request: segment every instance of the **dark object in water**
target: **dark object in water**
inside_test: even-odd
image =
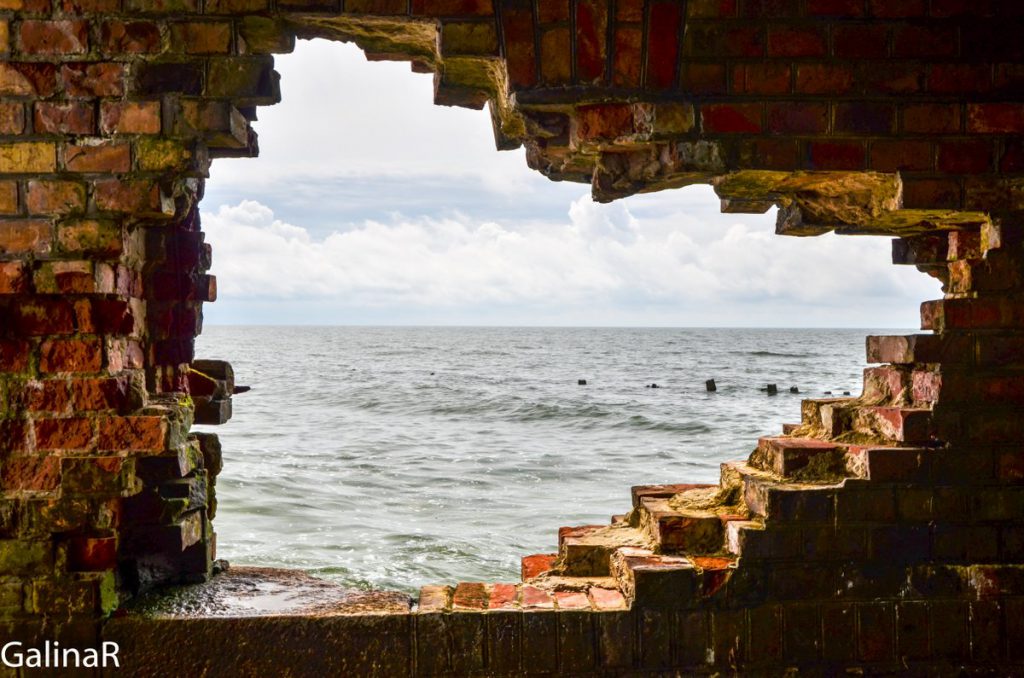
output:
[[[710,379],[705,382],[706,390],[708,392],[716,392],[717,388],[716,383],[714,379]]]
[[[776,395],[778,391],[776,384],[767,384],[766,391],[768,395]]]
[[[793,394],[797,394],[800,392],[799,391],[798,387],[794,386],[793,386],[788,390]]]
[[[578,379],[577,384],[581,386],[583,386],[587,385],[587,380],[585,379]]]
[[[832,395],[832,391],[826,391],[825,390],[824,395]]]
[[[251,390],[251,386],[238,386],[236,385],[233,389],[233,394],[238,394],[245,393]]]
[[[651,388],[655,389],[660,388],[658,384],[656,383],[652,383],[648,385],[646,385],[646,388]]]
[[[844,391],[843,394],[845,396],[850,396],[851,394],[851,392],[849,391]]]

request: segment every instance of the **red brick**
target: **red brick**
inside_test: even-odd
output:
[[[903,182],[903,195],[904,207],[910,209],[954,209],[961,207],[961,187],[958,181],[947,179],[927,179],[905,178]]]
[[[690,0],[687,4],[687,16],[694,18],[724,18],[735,17],[737,13],[737,0]]]
[[[797,69],[795,89],[797,93],[808,94],[846,94],[852,89],[854,79],[853,69],[848,66],[827,64],[799,64]]]
[[[820,104],[793,102],[783,102],[767,104],[768,129],[771,133],[802,134],[822,134],[827,130],[828,118],[828,107],[824,104]]]
[[[60,458],[53,456],[42,456],[26,457],[10,456],[5,459],[0,469],[0,480],[5,491],[52,491],[57,489],[60,483]]]
[[[649,7],[646,72],[646,86],[655,89],[667,89],[673,87],[676,83],[679,54],[679,36],[683,15],[680,3],[673,1],[651,0]]]
[[[833,31],[834,49],[835,56],[843,58],[878,58],[888,56],[888,27],[884,25],[841,25],[835,27]]]
[[[961,123],[960,104],[909,104],[903,110],[903,132],[911,134],[954,134],[960,131]]]
[[[20,211],[18,203],[18,183],[15,181],[0,181],[0,215],[15,215]]]
[[[35,104],[34,126],[36,133],[78,134],[83,135],[95,133],[95,110],[91,104],[71,102],[66,103],[40,102]]]
[[[61,8],[64,13],[69,14],[115,13],[120,9],[121,5],[120,0],[61,0]]]
[[[951,141],[938,143],[938,167],[939,171],[952,174],[976,174],[991,171],[993,163],[993,148],[991,143],[983,140],[969,140],[965,141]]]
[[[869,0],[869,14],[874,17],[893,18],[906,18],[923,17],[927,16],[926,7],[926,0],[902,0],[895,2],[892,0]]]
[[[812,27],[771,27],[768,32],[767,47],[768,55],[772,57],[791,57],[796,58],[825,56],[827,52],[827,36],[824,28]]]
[[[100,123],[101,131],[106,134],[116,133],[139,134],[159,134],[161,130],[161,111],[159,102],[111,102],[105,101],[101,104]]]
[[[863,142],[847,141],[819,141],[810,143],[809,148],[811,168],[817,170],[860,170],[865,169],[865,161],[866,157],[865,146]]]
[[[835,133],[870,134],[892,134],[895,128],[895,108],[892,104],[870,103],[851,103],[837,104],[835,108]]]
[[[763,63],[740,64],[733,67],[733,75],[732,84],[734,92],[740,94],[782,94],[790,92],[792,71],[789,64],[776,62],[761,62]]]
[[[22,372],[27,369],[30,352],[30,347],[26,342],[11,340],[4,340],[0,339],[0,371],[9,372]]]
[[[452,16],[468,16],[472,15],[483,16],[492,16],[494,12],[491,0],[412,0],[411,8],[413,15],[417,15],[433,17]]]
[[[175,49],[190,54],[227,54],[231,46],[231,24],[226,22],[188,22],[173,25],[172,30]]]
[[[52,95],[56,90],[56,68],[53,64],[35,63],[12,63],[0,62],[0,95],[25,96],[35,96],[46,97]]]
[[[481,583],[462,582],[457,585],[453,595],[452,606],[453,609],[471,610],[480,610],[487,609],[489,600],[489,595],[485,584]]]
[[[958,53],[958,36],[957,31],[954,27],[946,26],[931,26],[909,25],[895,29],[893,43],[893,53],[894,57],[916,58],[952,57]]]
[[[689,62],[684,65],[682,88],[684,92],[692,94],[722,94],[726,92],[726,70],[724,65],[717,63],[695,63]]]
[[[33,219],[34,220],[6,220],[0,221],[0,254],[45,254],[49,252],[52,242],[52,225],[49,221]]]
[[[35,437],[37,450],[86,450],[91,447],[94,437],[92,420],[85,418],[60,418],[56,419],[39,419],[34,422]]]
[[[58,215],[85,209],[86,194],[84,185],[76,182],[67,181],[33,180],[27,182],[26,205],[30,214]]]
[[[806,12],[810,16],[830,16],[840,18],[847,18],[864,16],[864,4],[863,0],[808,0]]]
[[[924,91],[925,87],[925,72],[919,65],[905,62],[891,63],[885,63],[863,62],[859,70],[858,80],[863,84],[865,94],[912,94]]]
[[[124,376],[112,378],[80,379],[72,380],[74,407],[80,411],[89,411],[115,409],[121,410],[131,403],[131,381]]]
[[[113,55],[140,53],[155,53],[161,50],[161,36],[159,26],[155,22],[132,21],[128,22],[113,20],[104,22],[101,28],[101,48],[107,53]]]
[[[115,299],[90,299],[92,321],[96,332],[101,334],[122,335],[130,335],[135,334],[135,317],[127,301]]]
[[[20,261],[12,261],[10,262],[0,262],[0,294],[21,294],[29,291],[29,283],[30,279],[26,262]]]
[[[70,394],[67,381],[62,379],[45,379],[43,380],[35,380],[26,382],[23,392],[26,409],[32,411],[43,411],[61,413],[65,411],[70,403]]]
[[[116,537],[74,537],[68,543],[68,554],[70,570],[76,572],[92,572],[112,570],[116,568],[118,563]]]
[[[63,146],[63,166],[70,172],[101,173],[118,173],[130,171],[131,167],[130,145],[124,142],[102,141],[104,142]]]
[[[521,577],[523,582],[536,577],[543,573],[551,570],[557,558],[557,554],[534,554],[522,558],[521,563]]]
[[[529,10],[521,10],[509,9],[502,12],[502,28],[505,41],[505,58],[511,84],[516,88],[528,88],[536,84],[537,77],[532,14]]]
[[[642,66],[642,49],[643,31],[638,28],[620,28],[616,29],[614,36],[613,68],[612,79],[614,86],[639,87],[641,78]]]
[[[513,584],[498,583],[493,585],[488,603],[488,609],[514,609],[518,591],[517,586]]]
[[[760,104],[709,104],[701,107],[702,128],[705,133],[760,133],[762,129],[762,108]]]
[[[1024,104],[996,103],[986,104],[969,104],[967,110],[967,131],[973,133],[1004,133],[1019,134],[1024,131]]]
[[[145,362],[142,348],[138,341],[120,339],[110,339],[108,343],[107,351],[109,372],[115,373],[127,369],[141,369]],[[182,360],[164,361],[164,364],[180,364],[192,361],[192,354],[181,355]]]
[[[166,445],[167,422],[160,416],[129,416],[127,417],[113,417],[100,420],[97,449],[105,451],[163,452]]]
[[[795,140],[789,139],[765,138],[754,138],[749,141],[741,151],[741,156],[744,160],[744,164],[749,163],[752,169],[790,170],[801,166],[799,146]]]
[[[94,196],[97,209],[111,212],[140,213],[161,213],[161,199],[159,187],[151,181],[143,180],[130,180],[106,179],[95,182]]]
[[[613,139],[631,134],[635,131],[632,106],[628,104],[596,104],[577,108],[575,119],[577,138],[582,140]]]
[[[548,2],[542,2],[537,4],[538,18],[540,23],[544,24],[568,22],[570,15],[570,4],[569,0],[551,0]]]
[[[99,339],[51,339],[43,342],[40,347],[40,372],[98,372],[102,365],[102,345]]]
[[[930,142],[922,141],[876,141],[871,144],[870,157],[870,167],[875,170],[885,172],[926,171],[932,169],[933,161],[932,146]]]
[[[74,64],[62,66],[61,73],[67,94],[76,97],[122,96],[124,92],[124,65],[120,63],[91,63],[87,64]]]
[[[643,16],[644,0],[619,0],[616,4],[616,20],[619,22],[639,22],[643,20]]]
[[[987,65],[963,64],[935,64],[930,67],[927,81],[928,90],[933,93],[944,94],[976,94],[989,91],[992,77],[992,68]]]
[[[83,54],[88,51],[88,22],[79,20],[49,21],[26,20],[20,24],[19,43],[20,49],[24,54],[45,55]]]
[[[581,81],[596,82],[604,79],[607,48],[606,42],[607,30],[607,3],[594,0],[579,0],[576,6],[576,78]]]

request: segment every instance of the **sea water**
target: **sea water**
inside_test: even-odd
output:
[[[300,568],[347,585],[413,591],[423,584],[465,581],[517,581],[522,555],[556,551],[558,526],[603,523],[630,508],[630,485],[717,481],[720,462],[747,457],[759,436],[778,434],[783,422],[800,422],[800,399],[861,390],[865,335],[892,330],[547,328],[245,327],[207,327],[197,343],[197,357],[229,360],[239,382],[253,389],[234,398],[234,418],[224,426],[206,428],[221,435],[225,467],[216,484],[218,555],[233,563]],[[777,383],[779,394],[770,397],[763,389]],[[706,392],[707,379],[716,380],[717,392]]]

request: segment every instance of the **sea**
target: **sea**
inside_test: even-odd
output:
[[[216,482],[218,556],[234,564],[297,568],[351,587],[414,591],[423,585],[464,581],[517,582],[522,555],[555,552],[559,526],[603,523],[630,508],[630,485],[717,481],[721,462],[747,457],[760,436],[778,434],[783,423],[800,421],[800,399],[861,391],[865,336],[894,330],[836,329],[522,328],[471,327],[263,327],[207,326],[197,343],[197,357],[229,360],[239,383],[253,389],[233,398],[234,419],[220,427],[197,427],[221,435],[225,467]],[[716,392],[705,390],[708,379],[715,379]],[[766,393],[768,383],[777,385],[777,395]]]

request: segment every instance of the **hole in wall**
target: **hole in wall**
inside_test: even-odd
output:
[[[527,168],[522,151],[496,153],[486,113],[433,107],[431,77],[412,74],[404,63],[367,63],[357,47],[321,41],[300,42],[295,54],[278,57],[284,101],[259,113],[260,159],[216,161],[202,207],[221,298],[205,308],[206,322],[196,356],[229,360],[252,391],[236,399],[234,420],[216,430],[224,444],[225,468],[218,480],[218,554],[236,563],[296,567],[352,585],[413,590],[422,584],[463,580],[515,581],[523,554],[554,551],[557,526],[603,522],[628,509],[630,484],[717,481],[718,463],[748,455],[758,436],[777,432],[782,422],[799,420],[799,398],[829,390],[860,392],[864,335],[876,330],[916,328],[918,301],[936,296],[934,280],[889,264],[889,241],[881,238],[782,238],[774,235],[774,212],[764,216],[722,215],[711,188],[698,186],[596,206],[584,185],[553,183]],[[767,382],[799,386],[801,395],[766,398],[757,388]],[[717,379],[719,392],[705,393],[708,378]]]

